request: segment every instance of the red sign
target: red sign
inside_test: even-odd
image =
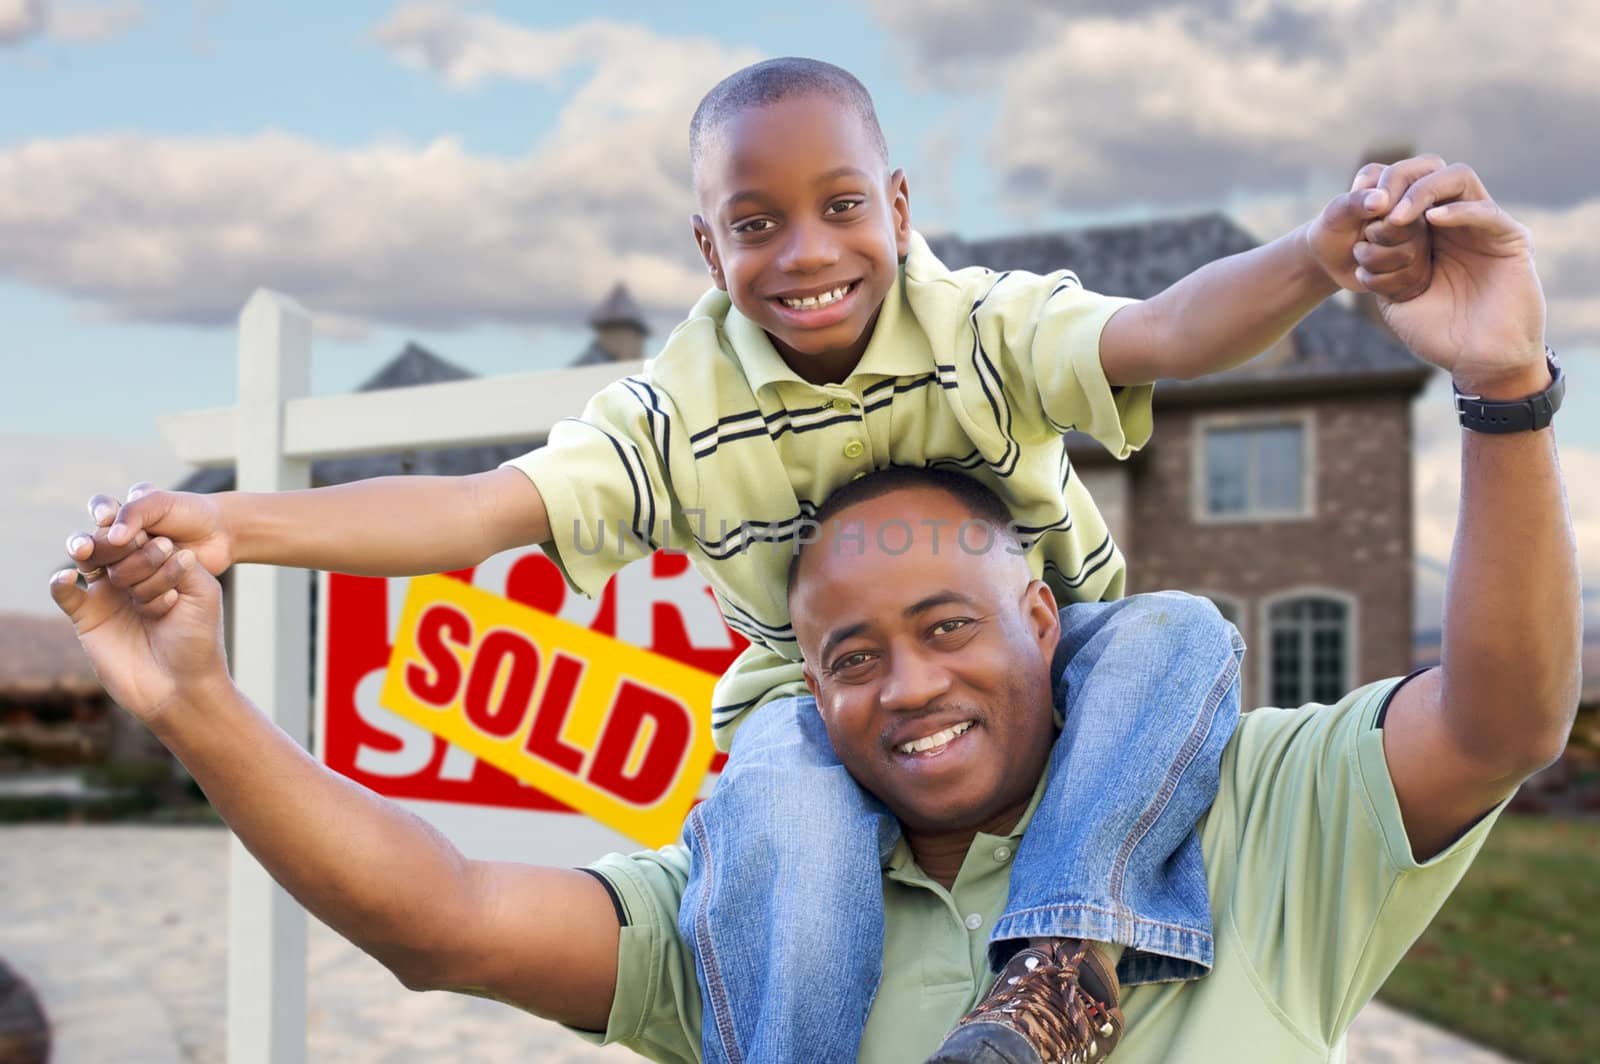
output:
[[[378,696],[395,647],[395,636],[409,581],[328,574],[319,584],[317,752],[324,764],[375,791],[394,798],[524,810],[572,812],[570,808],[383,707]],[[494,594],[719,676],[747,643],[725,626],[710,590],[682,553],[660,552],[631,564],[615,575],[597,601],[569,590],[555,565],[535,548],[498,555],[478,567],[446,575]],[[712,772],[720,770],[724,757],[717,755]],[[710,706],[696,706],[695,712],[709,714]]]

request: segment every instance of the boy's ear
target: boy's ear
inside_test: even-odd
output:
[[[701,254],[716,287],[726,292],[727,287],[719,257],[708,227],[701,216],[697,214],[692,216],[692,230],[696,245]]]
[[[895,169],[889,177],[889,186],[898,256],[903,259],[908,252],[911,233],[911,221],[908,183],[903,169]]]

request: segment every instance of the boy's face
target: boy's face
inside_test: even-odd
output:
[[[893,283],[910,238],[908,191],[902,171],[889,172],[865,127],[850,109],[823,94],[800,94],[767,106],[748,108],[726,121],[708,144],[696,179],[702,213],[693,219],[695,238],[717,287],[727,291],[735,307],[769,334],[779,352],[799,375],[814,382],[843,380],[863,354],[879,309]]]

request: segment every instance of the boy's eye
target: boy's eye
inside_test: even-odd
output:
[[[740,234],[765,232],[772,228],[774,224],[771,219],[758,218],[733,225],[733,231]]]
[[[848,200],[842,200],[829,204],[825,210],[826,214],[839,214],[846,213],[859,207],[863,201],[858,199],[852,199]]]

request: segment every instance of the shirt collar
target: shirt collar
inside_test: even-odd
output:
[[[1042,769],[1029,803],[1013,828],[1007,835],[1001,836],[983,832],[976,833],[968,850],[969,855],[976,850],[992,850],[998,842],[1009,841],[1014,852],[1020,842],[1043,796],[1048,778],[1048,763]],[[917,863],[902,833],[884,866],[885,873],[889,878],[905,882],[923,883],[931,881]]]
[[[946,271],[920,235],[913,231],[906,260],[899,265],[894,284],[886,296],[867,349],[845,383],[858,378],[907,377],[922,375],[934,371],[934,359],[927,337],[906,302],[906,277],[908,269],[918,281]],[[730,304],[723,328],[753,392],[781,382],[792,382],[808,388],[815,388],[792,370],[774,348],[767,334]]]

